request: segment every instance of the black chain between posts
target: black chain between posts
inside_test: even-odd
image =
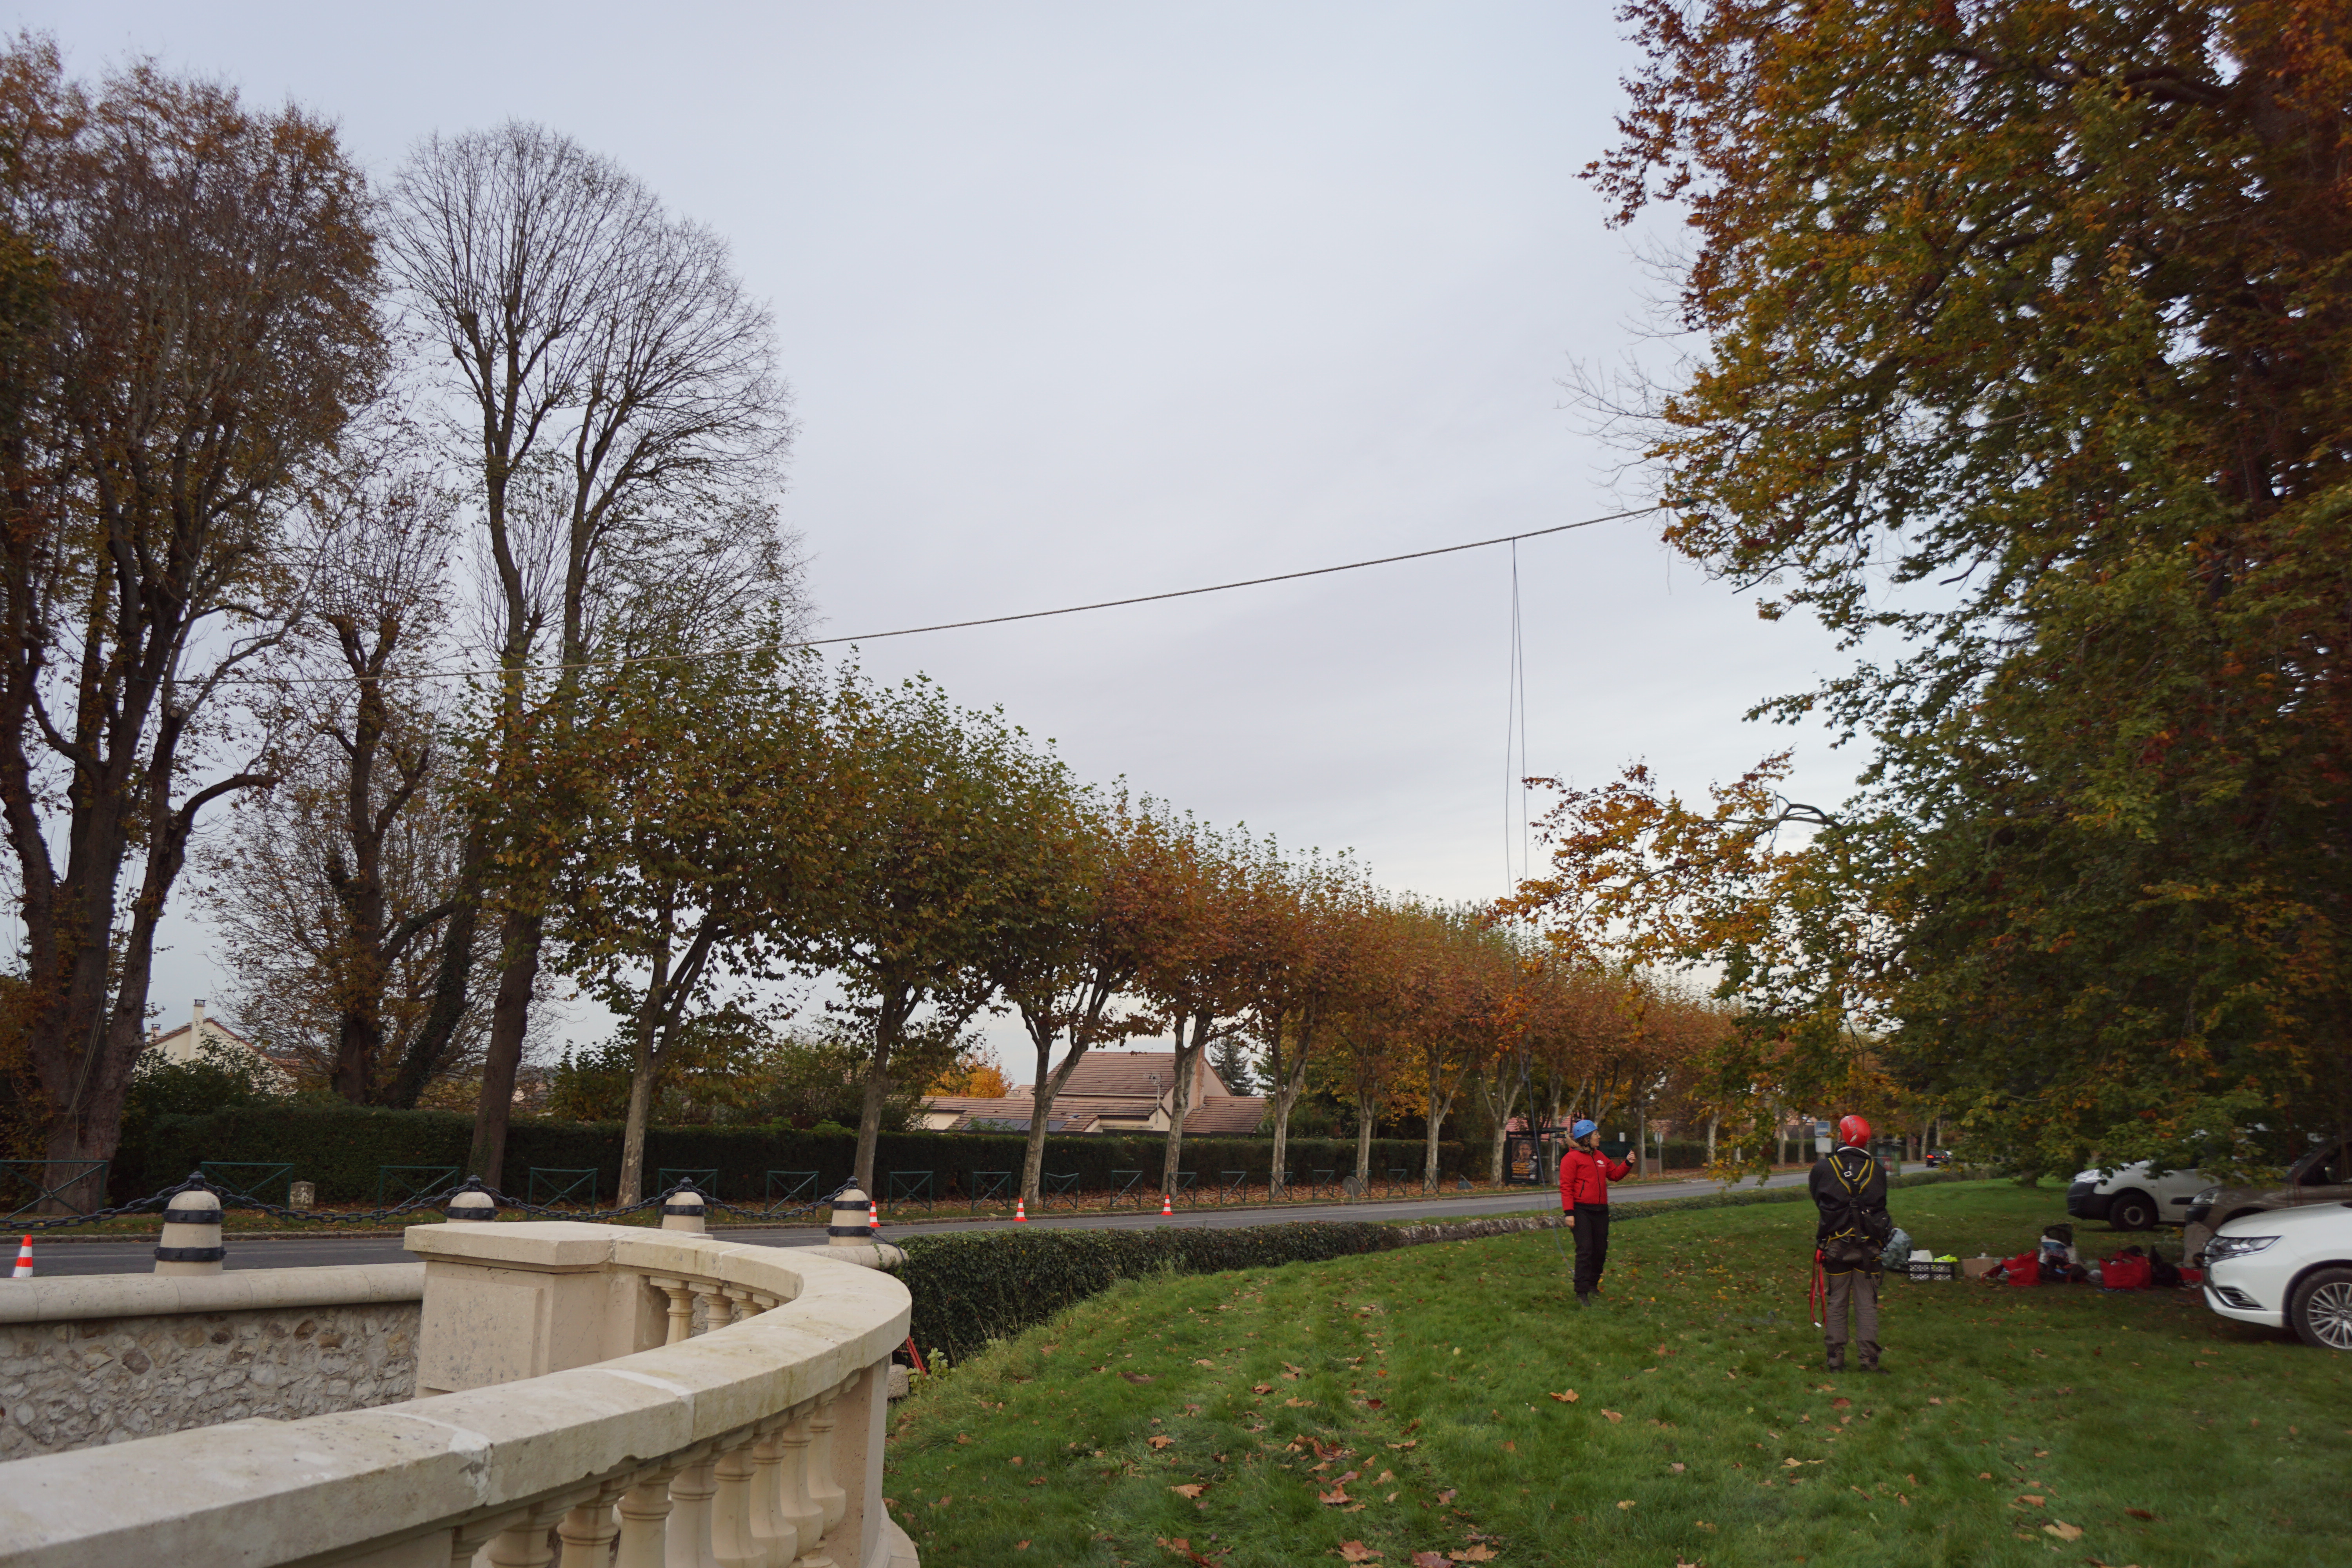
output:
[[[466,1194],[479,1193],[490,1198],[495,1207],[558,1219],[596,1222],[620,1218],[667,1204],[683,1192],[701,1198],[706,1211],[717,1210],[754,1221],[782,1219],[819,1211],[856,1184],[853,1178],[822,1197],[803,1205],[754,1209],[723,1202],[688,1178],[634,1205],[585,1212],[537,1205],[505,1194],[473,1176],[440,1191],[416,1195],[400,1204],[365,1212],[299,1210],[213,1184],[198,1172],[177,1185],[128,1203],[86,1213],[16,1221],[16,1228],[29,1231],[83,1226],[168,1207],[171,1199],[189,1192],[206,1192],[219,1199],[224,1214],[234,1205],[299,1223],[344,1225],[377,1225],[399,1215],[442,1205]]]

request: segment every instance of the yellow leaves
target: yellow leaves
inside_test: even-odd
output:
[[[1612,1425],[1621,1423],[1623,1418],[1622,1413],[1606,1409],[1600,1412]]]
[[[1549,1393],[1548,1396],[1554,1401],[1570,1404],[1576,1403],[1580,1396],[1576,1390],[1570,1389],[1565,1391]]]
[[[1161,1450],[1172,1446],[1174,1438],[1162,1435],[1154,1435],[1148,1439],[1148,1446],[1156,1451]]]
[[[1198,1500],[1208,1489],[1205,1483],[1186,1483],[1171,1486],[1169,1489],[1174,1493],[1191,1500]]]

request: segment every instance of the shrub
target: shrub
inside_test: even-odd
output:
[[[902,1243],[908,1259],[898,1274],[913,1296],[912,1336],[927,1354],[935,1348],[960,1361],[993,1340],[1011,1336],[1122,1280],[1166,1271],[1192,1274],[1325,1259],[1391,1248],[1405,1243],[1399,1227],[1368,1221],[1287,1222],[1236,1228],[1080,1229],[915,1237]]]

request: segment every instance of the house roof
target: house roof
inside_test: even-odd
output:
[[[1256,1131],[1265,1114],[1266,1102],[1262,1098],[1229,1096],[1211,1099],[1189,1110],[1185,1120],[1186,1134],[1245,1134]]]
[[[1093,1051],[1080,1060],[1066,1084],[1064,1093],[1097,1097],[1158,1099],[1172,1089],[1176,1074],[1174,1052]],[[1232,1097],[1232,1091],[1202,1060],[1201,1070],[1203,1102]]]

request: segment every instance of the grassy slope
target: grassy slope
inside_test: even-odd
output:
[[[1738,1564],[2331,1564],[2342,1563],[2352,1429],[2352,1361],[2221,1321],[2188,1293],[1888,1283],[1884,1292],[1887,1376],[1826,1375],[1807,1311],[1810,1206],[1761,1205],[1620,1223],[1605,1305],[1580,1311],[1568,1296],[1552,1237],[1540,1234],[1435,1246],[1317,1265],[1124,1285],[930,1382],[896,1414],[887,1489],[929,1564],[1337,1563],[1347,1542],[1395,1568],[1427,1552],[1497,1563]],[[1896,1220],[1939,1253],[2016,1252],[2063,1208],[2060,1193],[1982,1183],[1895,1193]],[[2094,1231],[2084,1250],[2105,1256],[2127,1238]]]

